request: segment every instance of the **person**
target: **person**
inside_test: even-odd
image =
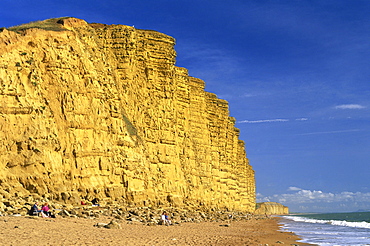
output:
[[[48,206],[48,203],[44,203],[44,204],[41,209],[41,213],[43,218],[47,217],[51,217],[51,214],[49,210],[50,210]]]
[[[42,210],[39,210],[38,206],[38,202],[35,202],[35,203],[31,208],[29,212],[29,215],[36,216],[34,215],[38,215],[41,211]]]
[[[167,225],[171,225],[171,220],[170,220],[168,215],[167,212],[164,211],[162,214],[161,219],[162,219],[162,223],[167,226]]]
[[[98,198],[94,198],[91,202],[92,202],[93,206],[100,206],[99,201],[99,199]]]

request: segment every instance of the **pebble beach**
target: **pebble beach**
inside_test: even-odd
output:
[[[107,216],[102,216],[97,218],[64,217],[50,218],[46,218],[31,216],[2,216],[0,219],[0,245],[133,245],[245,245],[261,245],[265,246],[280,245],[309,245],[307,244],[296,242],[300,239],[292,233],[279,231],[278,217],[266,218],[250,218],[247,220],[210,222],[205,221],[201,222],[191,222],[176,224],[170,226],[145,224],[138,221],[126,221],[120,220]]]

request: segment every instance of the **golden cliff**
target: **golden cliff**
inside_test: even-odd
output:
[[[2,30],[0,37],[0,197],[21,197],[38,194],[46,198],[76,204],[81,198],[90,199],[94,197],[111,199],[136,206],[169,206],[194,208],[200,206],[207,208],[255,211],[255,185],[254,172],[246,157],[244,142],[238,139],[239,131],[234,125],[235,121],[229,114],[227,101],[219,99],[214,94],[204,91],[204,81],[188,76],[187,69],[175,66],[175,39],[164,34],[122,25],[89,24],[82,20],[74,18],[60,18]]]
[[[289,208],[279,203],[275,202],[265,202],[261,203],[257,203],[256,205],[256,209],[255,213],[257,214],[264,215],[280,215],[289,214]]]

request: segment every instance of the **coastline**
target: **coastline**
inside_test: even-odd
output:
[[[275,245],[311,245],[297,242],[300,238],[293,233],[280,231],[279,218],[275,217],[264,219],[251,219],[246,221],[218,222],[182,223],[178,225],[166,226],[161,225],[151,226],[145,225],[139,222],[119,222],[121,229],[115,229],[99,228],[93,225],[100,223],[109,223],[113,219],[110,217],[103,217],[95,219],[77,218],[65,218],[59,217],[54,219],[37,217],[21,216],[4,216],[0,218],[0,242],[6,242],[6,245],[116,245],[127,245],[131,246],[146,245],[252,245],[270,246]]]

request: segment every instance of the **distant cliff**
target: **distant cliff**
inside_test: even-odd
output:
[[[261,203],[257,203],[256,205],[256,209],[255,213],[258,214],[274,215],[278,215],[289,214],[289,208],[279,203],[273,202],[265,202]]]
[[[175,40],[171,37],[155,31],[139,30],[129,26],[119,25],[87,24],[84,20],[73,18],[58,18],[2,30],[0,37],[0,196],[26,196],[35,193],[51,199],[72,203],[78,202],[81,197],[88,199],[95,197],[112,199],[138,206],[162,206],[224,208],[248,211],[255,211],[255,185],[254,172],[246,157],[244,142],[238,139],[239,131],[234,125],[235,119],[229,116],[227,101],[219,99],[214,94],[204,91],[204,81],[188,76],[187,69],[174,66],[176,55],[174,48]]]

